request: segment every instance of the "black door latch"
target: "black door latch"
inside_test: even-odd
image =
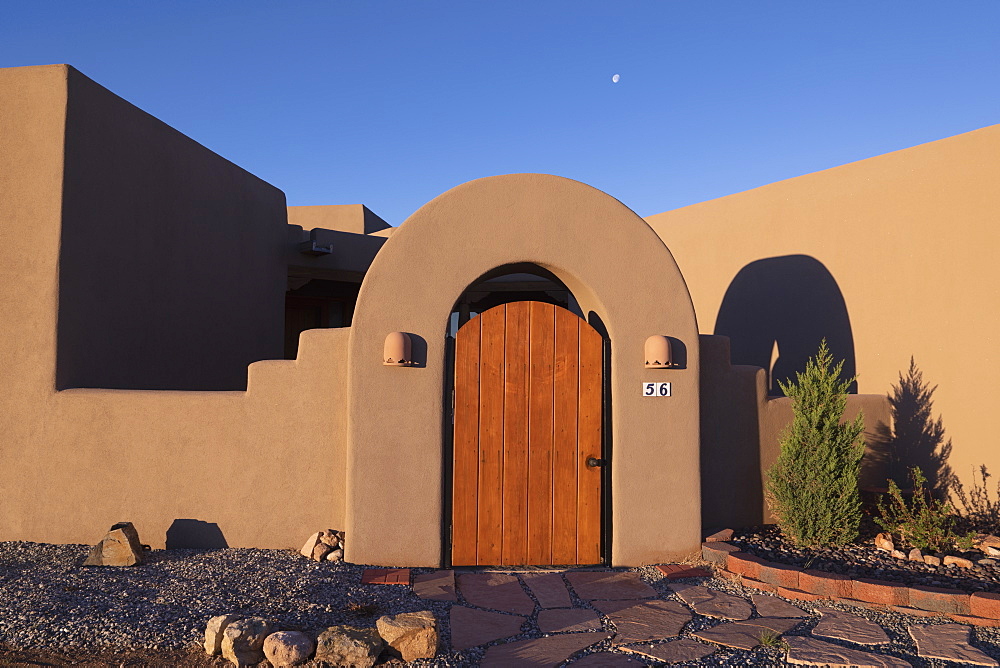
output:
[[[589,457],[586,461],[587,467],[602,467],[606,465],[606,460],[593,457]]]

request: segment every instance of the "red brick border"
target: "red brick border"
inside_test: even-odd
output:
[[[983,626],[1000,626],[1000,594],[976,592],[971,595],[959,590],[919,586],[910,587],[897,583],[871,579],[852,579],[846,576],[814,570],[803,570],[783,564],[774,563],[740,551],[736,546],[723,542],[703,543],[703,555],[706,560],[714,562],[720,570],[720,576],[732,579],[740,575],[744,585],[766,591],[776,592],[779,596],[791,599],[808,601],[830,598],[849,604],[861,603],[888,606],[895,610],[920,616],[947,615],[956,621]]]

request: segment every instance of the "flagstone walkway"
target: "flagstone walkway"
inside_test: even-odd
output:
[[[999,666],[1000,645],[976,642],[971,636],[971,627],[936,618],[901,618],[898,614],[880,624],[864,616],[879,618],[876,612],[822,602],[796,604],[773,595],[749,592],[730,582],[709,577],[675,577],[690,575],[690,569],[672,566],[642,571],[590,570],[550,572],[472,572],[441,570],[414,576],[413,591],[420,599],[448,603],[441,650],[457,652],[483,666],[635,666],[686,663],[690,665],[729,663],[748,665],[882,666],[893,668],[929,665]]]

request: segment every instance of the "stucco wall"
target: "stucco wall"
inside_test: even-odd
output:
[[[772,331],[785,358],[815,350],[819,337],[829,331],[846,340],[855,358],[859,393],[885,394],[913,355],[927,382],[938,386],[933,404],[955,446],[949,464],[967,480],[973,466],[984,463],[994,472],[1000,471],[1000,449],[995,448],[992,363],[1000,324],[1000,263],[1000,227],[996,223],[1000,200],[1000,125],[983,129],[650,217],[648,221],[673,252],[690,288],[702,333],[725,333],[733,337],[734,363],[751,363],[737,357],[737,333],[720,330],[718,316],[735,277],[746,267],[753,281],[740,281],[740,294],[758,304],[806,304],[811,300],[829,304],[836,313],[838,296],[822,272],[827,271],[842,296],[844,315],[823,321],[796,319],[797,309],[786,308],[785,328]],[[753,353],[768,366],[771,342],[760,338],[767,350]]]
[[[283,193],[69,68],[66,120],[58,340],[58,388],[79,387],[216,390],[244,389],[248,363],[283,356],[285,204]]]
[[[64,169],[67,81],[80,76],[64,66],[0,70],[0,192],[0,306],[4,316],[0,324],[0,430],[0,489],[3,499],[0,540],[94,543],[113,522],[134,521],[144,542],[163,548],[171,534],[175,545],[211,536],[212,525],[229,546],[293,547],[316,529],[343,527],[344,452],[347,330],[305,331],[296,361],[262,361],[250,366],[248,391],[201,392],[76,389],[56,392],[56,348],[63,190],[77,192],[68,218],[80,225],[77,209],[85,209],[87,221],[107,204],[103,196],[130,183],[118,167],[109,167],[90,201],[81,195],[82,169]],[[251,205],[264,207],[254,216],[284,233],[283,198],[270,186],[261,183],[258,194],[247,193],[253,179],[233,176],[233,182],[217,181],[211,190],[176,182],[152,195],[154,203],[171,199],[240,218]],[[176,133],[156,130],[157,150],[196,162],[190,169],[199,174],[198,158],[207,152]],[[122,238],[150,239],[158,232],[138,229],[145,225],[170,223],[143,208],[134,219],[116,218]],[[234,332],[231,339],[214,334],[199,340],[203,352],[224,357],[245,344],[247,332]],[[97,108],[127,115],[103,90],[95,92]],[[263,240],[254,233],[229,245],[229,251]],[[230,232],[238,228],[236,219],[212,219]],[[123,293],[108,284],[109,301],[120,301]],[[110,256],[95,248],[95,262],[107,262]],[[205,259],[199,250],[177,261]],[[162,259],[148,258],[149,267],[162,268]],[[284,276],[279,276],[277,291],[284,289]],[[283,259],[283,243],[273,249]],[[138,332],[124,325],[124,336]],[[62,283],[80,276],[61,275]],[[142,193],[128,195],[135,204]],[[218,261],[231,267],[233,258]],[[101,294],[86,297],[92,304]],[[228,248],[213,249],[224,256]]]
[[[487,272],[507,264],[532,263],[552,272],[572,291],[589,320],[599,319],[607,329],[611,345],[612,443],[611,460],[611,562],[617,565],[651,563],[696,552],[700,541],[698,347],[697,328],[687,291],[667,248],[638,216],[612,197],[577,182],[547,175],[519,174],[477,180],[458,186],[425,205],[398,228],[378,254],[363,282],[351,330],[347,531],[350,536],[346,556],[353,562],[436,567],[444,558],[440,523],[444,517],[444,430],[452,427],[443,423],[446,327],[451,310],[464,290]],[[686,349],[685,369],[644,370],[644,341],[650,334],[670,334]],[[414,369],[382,366],[382,348],[386,333],[406,331],[418,340],[414,356],[422,363]],[[642,398],[641,381],[660,380],[673,382],[674,396],[663,399]]]

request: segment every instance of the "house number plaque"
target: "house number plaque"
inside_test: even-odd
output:
[[[671,382],[643,382],[643,396],[648,397],[667,397],[671,396]]]

